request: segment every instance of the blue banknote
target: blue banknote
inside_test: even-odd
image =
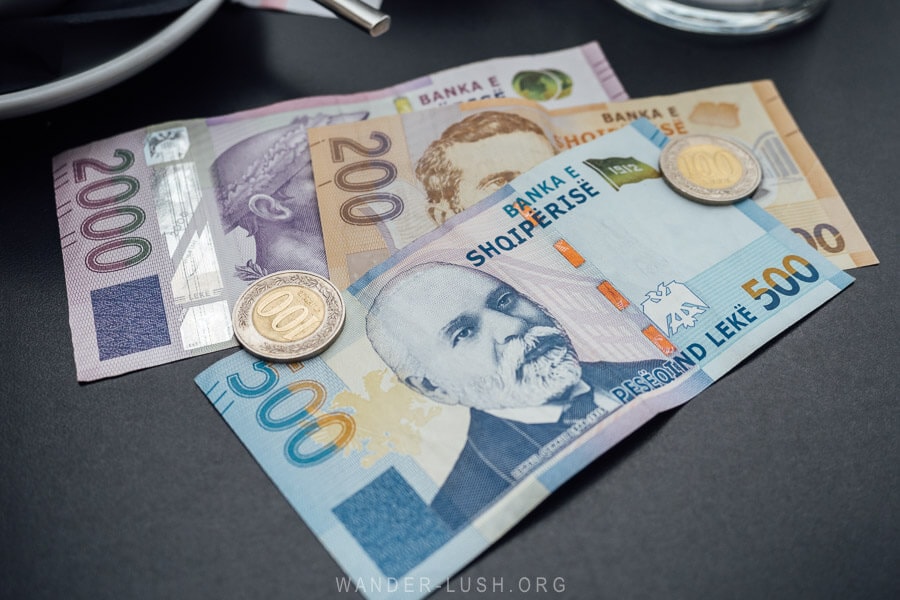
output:
[[[354,588],[371,598],[425,596],[492,544],[571,476],[658,413],[686,402],[778,334],[846,287],[852,280],[750,200],[716,208],[695,203],[672,192],[656,169],[666,137],[644,119],[552,158],[390,257],[343,292],[348,314],[343,334],[324,354],[302,363],[274,365],[240,351],[202,372],[195,381],[284,495],[346,572]]]

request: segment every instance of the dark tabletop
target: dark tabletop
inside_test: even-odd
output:
[[[898,134],[900,130],[900,3],[893,0],[835,0],[818,21],[785,35],[755,40],[715,40],[666,30],[631,15],[610,0],[442,1],[385,0],[394,22],[389,34],[373,40],[342,21],[259,11],[226,4],[194,37],[156,65],[109,90],[69,106],[0,124],[0,274],[2,278],[0,392],[0,593],[4,598],[335,598],[341,571],[192,381],[199,372],[233,351],[224,351],[89,384],[77,384],[49,161],[59,151],[155,122],[220,114],[302,96],[376,89],[445,68],[492,57],[544,52],[598,40],[631,96],[657,95],[745,80],[772,79],[882,262],[851,271],[857,282],[681,408],[659,416],[571,480],[433,597],[458,598],[463,587],[504,580],[506,589],[526,580],[531,592],[506,596],[581,598],[900,598],[900,387],[898,383]],[[541,576],[547,579],[547,592],[536,592]]]

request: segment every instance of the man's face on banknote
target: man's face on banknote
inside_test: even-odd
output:
[[[561,397],[580,380],[581,368],[568,337],[555,320],[540,306],[496,278],[471,268],[431,262],[401,274],[387,285],[376,300],[367,327],[367,333],[379,354],[410,387],[439,402],[481,409],[536,406]]]
[[[485,111],[471,115],[447,128],[425,151],[416,166],[416,175],[425,187],[429,203],[428,212],[431,219],[438,225],[499,189],[516,177],[554,155],[556,151],[538,124],[513,112]]]
[[[461,171],[456,192],[460,209],[465,209],[499,189],[523,173],[553,156],[554,152],[550,143],[544,136],[523,130],[482,139],[478,141],[454,144],[447,151],[448,159]]]

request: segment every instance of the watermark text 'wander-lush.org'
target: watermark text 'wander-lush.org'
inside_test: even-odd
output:
[[[361,578],[339,577],[334,579],[338,592],[376,593],[380,592],[427,593],[442,589],[447,593],[480,593],[489,594],[506,593],[529,594],[561,594],[566,590],[565,577],[525,576],[513,578],[498,576],[484,576],[470,577],[460,576],[442,580],[433,580],[427,577],[417,577],[385,578],[381,577]]]

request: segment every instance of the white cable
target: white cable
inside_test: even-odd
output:
[[[224,0],[200,0],[164,29],[133,49],[93,68],[59,80],[24,90],[0,95],[0,119],[14,117],[45,110],[83,98],[116,84],[160,59],[192,35],[219,7]]]

